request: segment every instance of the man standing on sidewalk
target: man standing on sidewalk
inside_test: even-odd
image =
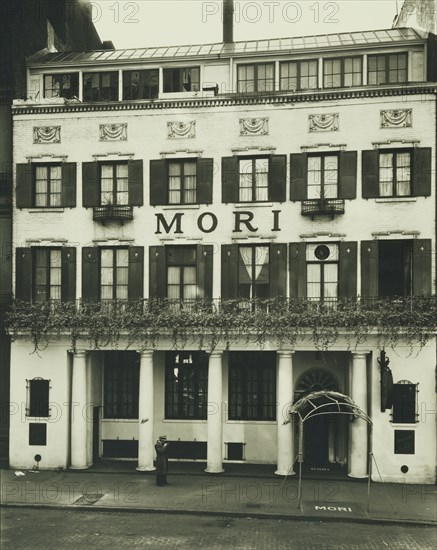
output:
[[[167,478],[166,478],[168,470],[168,448],[169,444],[167,440],[166,436],[160,436],[157,441],[155,445],[156,455],[156,486],[163,486],[167,485]]]

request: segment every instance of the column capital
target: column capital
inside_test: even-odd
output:
[[[356,352],[351,352],[353,358],[367,358],[367,357],[370,353],[370,351],[354,351]]]
[[[152,358],[153,358],[154,351],[149,349],[145,350],[139,349],[141,350],[137,350],[137,351],[141,356],[142,357],[151,359]]]
[[[82,357],[86,357],[87,353],[87,350],[83,349],[78,349],[74,350],[76,351],[72,350],[73,355],[75,358]]]
[[[215,350],[213,351],[208,353],[208,354],[212,359],[212,357],[221,358],[223,355],[224,351],[222,350]]]
[[[295,354],[295,350],[280,350],[276,353],[281,357],[291,357]]]

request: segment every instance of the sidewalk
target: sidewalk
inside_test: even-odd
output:
[[[368,482],[345,479],[330,479],[320,476],[316,479],[303,479],[301,504],[298,508],[298,476],[291,476],[286,479],[275,477],[272,466],[226,465],[227,470],[224,474],[212,475],[203,472],[204,464],[170,463],[171,470],[168,476],[169,486],[156,488],[154,473],[136,472],[134,463],[103,462],[86,471],[22,471],[23,475],[16,475],[15,470],[1,470],[2,492],[2,506],[13,506],[63,507],[81,509],[183,513],[287,519],[359,521],[359,522],[412,523],[437,526],[436,486],[371,483],[369,512],[367,511],[368,497]]]

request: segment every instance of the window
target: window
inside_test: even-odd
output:
[[[338,245],[329,243],[330,244],[308,244],[306,249],[307,265],[307,298],[314,301],[329,302],[336,301],[338,297],[338,276],[339,254]]]
[[[379,268],[378,279],[379,296],[409,296],[413,295],[413,241],[405,240],[381,241],[378,244],[378,264]]]
[[[323,84],[325,89],[326,88],[360,86],[362,83],[362,57],[348,57],[346,58],[325,59],[323,63],[324,76],[324,80]]]
[[[254,202],[267,201],[268,199],[269,162],[268,158],[255,158],[251,159],[239,159],[239,201],[252,201]]]
[[[40,418],[49,417],[49,387],[50,381],[39,378],[28,380],[28,401],[27,416]]]
[[[158,97],[159,91],[159,73],[158,69],[149,69],[151,70],[131,71],[123,71],[123,100],[130,100],[153,99]]]
[[[170,419],[207,419],[207,406],[208,368],[206,356],[204,352],[178,352],[166,352],[165,408],[165,418]]]
[[[167,298],[172,301],[179,302],[190,300],[195,300],[197,297],[197,254],[196,247],[180,246],[176,247],[166,247],[166,254],[167,276]]]
[[[286,62],[280,64],[280,90],[283,91],[308,90],[313,89],[317,89],[318,85],[318,61],[315,60],[308,61]]]
[[[129,253],[128,248],[102,248],[100,251],[100,300],[111,300],[115,299],[124,300],[128,300],[128,285],[129,263]]]
[[[338,188],[339,168],[338,155],[325,154],[323,155],[309,155],[307,167],[308,171],[307,175],[308,179],[308,199],[326,199],[337,198],[338,194]]]
[[[416,408],[417,385],[407,381],[402,381],[393,385],[393,398],[392,421],[395,423],[417,423]]]
[[[33,248],[33,261],[32,263],[34,271],[32,279],[33,281],[33,300],[38,302],[50,300],[61,300],[61,292],[62,266],[61,249],[39,248]]]
[[[61,165],[47,164],[49,165],[36,165],[34,169],[34,198],[36,207],[52,207],[61,206],[61,192],[62,184]]]
[[[270,293],[270,253],[269,246],[239,246],[238,265],[238,296],[242,298],[252,299],[253,298],[268,298]]]
[[[238,93],[244,93],[265,92],[274,90],[274,63],[266,63],[264,64],[238,65],[237,70],[237,89]]]
[[[368,85],[374,85],[400,83],[407,82],[407,54],[404,53],[397,54],[375,55],[368,56]]]
[[[100,201],[101,205],[128,205],[129,201],[128,190],[128,163],[116,163],[106,164],[100,164]]]
[[[79,77],[78,73],[68,73],[64,74],[44,75],[44,98],[57,98],[59,97],[69,99],[73,99],[79,95]]]
[[[107,72],[83,73],[83,97],[84,101],[114,101],[118,100],[118,83],[119,73],[116,71],[112,72]]]
[[[197,164],[196,160],[168,161],[168,204],[192,204],[196,203],[196,170]]]
[[[183,68],[168,68],[163,70],[163,89],[164,93],[181,92],[195,92],[200,90],[200,67],[185,67]]]
[[[411,153],[408,151],[392,151],[390,152],[380,152],[379,159],[379,191],[381,197],[411,196]]]
[[[230,352],[229,357],[229,420],[237,420],[274,421],[276,417],[276,358],[274,352]]]
[[[47,423],[29,423],[29,445],[34,446],[45,446],[47,443]]]
[[[137,419],[138,415],[139,389],[139,355],[135,352],[105,352],[104,357],[104,418]]]
[[[415,454],[415,434],[414,430],[395,430],[394,434],[395,438],[394,451],[395,454]]]

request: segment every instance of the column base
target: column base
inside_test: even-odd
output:
[[[369,477],[368,474],[355,474],[352,472],[347,474],[349,478],[350,477],[356,479],[367,479]]]
[[[207,468],[203,471],[206,473],[213,474],[218,474],[223,473],[226,471],[222,468]]]
[[[156,470],[157,469],[153,466],[148,466],[142,467],[144,466],[138,466],[137,468],[136,466],[136,471],[143,472],[152,472]]]
[[[293,469],[291,469],[291,471],[284,472],[283,470],[279,470],[279,469],[275,471],[274,474],[278,476],[284,477],[296,475],[296,471],[295,473]]]
[[[72,470],[84,470],[89,469],[91,465],[77,466],[72,466],[72,465],[67,469]]]

